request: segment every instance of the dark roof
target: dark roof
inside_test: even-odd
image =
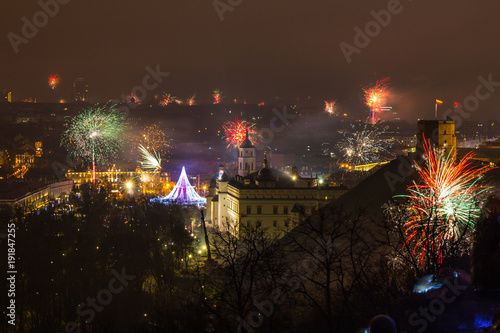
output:
[[[209,187],[211,188],[215,188],[216,186],[217,179],[218,178],[215,177],[211,178]]]
[[[40,181],[31,182],[21,181],[2,181],[0,184],[0,199],[5,200],[16,199],[16,200],[21,198],[27,194],[33,192],[35,192],[48,185],[44,182]]]
[[[383,211],[381,207],[395,196],[406,194],[407,187],[412,184],[418,177],[418,173],[415,168],[411,167],[414,163],[411,157],[401,156],[387,164],[383,165],[378,171],[368,177],[332,203],[335,206],[341,206],[348,211],[364,210],[368,214],[374,218],[383,216]]]
[[[231,178],[225,171],[220,178],[219,180],[224,181],[230,181],[231,179]]]
[[[252,173],[243,178],[250,181],[250,184],[245,184],[241,181],[234,179],[230,181],[231,185],[238,188],[258,188],[259,186],[255,184],[255,181],[274,181],[275,183],[274,188],[295,188],[294,183],[289,175],[272,168],[264,168],[256,172]],[[269,180],[265,179],[258,179],[259,175],[263,169],[267,169],[264,173],[266,177],[273,177]]]

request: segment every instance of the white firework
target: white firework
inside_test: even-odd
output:
[[[146,171],[154,171],[155,173],[160,171],[161,169],[161,158],[159,154],[153,149],[152,148],[152,152],[148,151],[144,146],[140,145],[139,146],[139,150],[141,154],[142,159],[138,162],[141,164],[141,168]]]
[[[375,127],[369,128],[365,125],[363,129],[359,131],[355,131],[355,127],[352,125],[353,132],[345,134],[344,140],[339,143],[337,147],[341,152],[344,157],[344,162],[356,165],[368,164],[378,162],[381,160],[381,153],[386,151],[391,146],[387,141],[380,138],[380,135],[384,133],[386,129],[379,130]]]

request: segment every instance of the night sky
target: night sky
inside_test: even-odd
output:
[[[246,99],[250,102],[273,101],[279,96],[284,102],[305,101],[309,95],[311,103],[320,106],[325,99],[336,99],[345,111],[355,114],[363,111],[361,85],[368,85],[385,76],[391,76],[391,106],[408,120],[433,116],[435,98],[444,100],[443,111],[475,92],[479,75],[500,82],[499,0],[472,1],[433,1],[403,0],[400,5],[401,13],[392,15],[390,24],[381,30],[360,53],[352,55],[352,62],[348,64],[339,46],[342,41],[354,45],[355,26],[364,30],[367,23],[374,20],[370,12],[385,9],[391,1],[368,0],[311,0],[244,0],[230,12],[225,12],[222,23],[211,0],[167,0],[159,1],[99,0],[73,1],[59,7],[59,11],[28,43],[19,45],[19,53],[15,53],[7,36],[11,32],[22,36],[23,16],[32,21],[33,15],[41,9],[36,1],[3,1],[0,25],[2,34],[0,88],[13,91],[14,101],[36,96],[39,101],[55,101],[60,97],[70,99],[73,79],[84,76],[89,83],[91,102],[105,101],[129,93],[134,86],[141,84],[148,65],[155,68],[156,64],[171,74],[154,93],[167,92],[184,99],[196,92],[198,103],[211,102],[211,91],[219,87],[228,98]],[[480,104],[479,109],[471,113],[470,119],[496,118],[500,96],[500,86],[497,92]],[[46,80],[50,73],[57,73],[63,78],[56,92],[50,90]]]

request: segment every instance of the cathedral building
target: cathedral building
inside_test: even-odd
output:
[[[238,173],[232,178],[221,165],[218,175],[212,179],[207,198],[207,223],[213,227],[218,227],[223,230],[229,229],[243,236],[246,231],[253,228],[262,228],[272,237],[281,237],[313,212],[345,193],[348,188],[323,186],[317,178],[306,178],[300,177],[295,167],[290,175],[271,168],[265,155],[261,168],[257,171],[256,164],[256,148],[249,139],[247,134],[246,138],[238,149]]]

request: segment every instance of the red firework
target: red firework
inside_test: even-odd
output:
[[[219,104],[221,101],[222,96],[222,92],[219,90],[214,90],[213,93],[214,103],[212,104]]]
[[[408,219],[405,232],[406,238],[405,246],[413,247],[412,255],[420,257],[420,263],[423,267],[426,258],[441,258],[446,255],[446,251],[469,231],[473,231],[481,213],[480,202],[482,196],[493,187],[478,184],[484,174],[493,168],[489,165],[476,167],[472,162],[474,155],[471,151],[458,161],[456,149],[452,149],[449,154],[432,147],[430,141],[424,139],[424,148],[426,159],[426,164],[422,166],[415,162],[415,166],[422,181],[408,187],[409,195],[405,196],[410,199],[413,214]]]
[[[137,96],[132,93],[128,96],[128,103],[136,104],[140,104],[141,102],[141,101]]]
[[[58,85],[60,81],[60,76],[59,78],[58,74],[51,74],[49,77],[48,82],[49,86],[54,90]]]
[[[159,106],[167,106],[175,101],[177,101],[176,97],[171,95],[171,94],[164,93],[162,97],[162,99],[159,104],[161,105]]]
[[[237,116],[234,121],[229,121],[222,126],[225,132],[224,138],[227,144],[227,148],[231,151],[232,147],[238,148],[246,138],[246,133],[253,134],[257,132],[253,128],[255,124],[250,124],[244,120],[239,120]],[[252,141],[253,144],[257,143]]]
[[[375,83],[374,87],[367,87],[363,88],[364,92],[365,100],[365,104],[370,108],[371,112],[371,121],[374,125],[378,120],[378,113],[381,112],[381,108],[386,105],[387,101],[390,96],[388,88],[390,77],[385,77]]]

